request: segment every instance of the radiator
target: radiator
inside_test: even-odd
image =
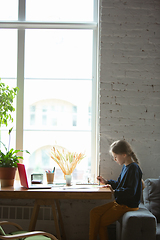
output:
[[[31,218],[33,207],[29,206],[11,206],[1,205],[0,208],[0,220],[3,221],[10,221],[15,222],[22,226],[25,229],[23,230],[28,230],[29,224]],[[51,207],[44,206],[40,208],[38,217],[35,230],[41,230],[49,232],[55,234],[54,220],[53,219],[52,211]],[[4,228],[7,230],[8,226]]]

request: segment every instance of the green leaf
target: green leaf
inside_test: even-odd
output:
[[[13,118],[11,117],[11,113],[15,111],[15,108],[13,106],[13,100],[17,94],[19,89],[18,87],[13,88],[9,88],[8,84],[6,87],[4,83],[0,82],[0,125],[3,124],[8,125],[8,121],[9,121],[13,122]]]

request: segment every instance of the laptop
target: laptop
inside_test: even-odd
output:
[[[19,174],[20,178],[20,182],[23,187],[27,189],[50,189],[52,188],[52,184],[45,184],[47,185],[41,184],[33,184],[29,185],[28,182],[27,176],[26,172],[25,165],[20,163],[17,163],[18,167]]]

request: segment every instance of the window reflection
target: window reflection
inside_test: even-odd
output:
[[[37,127],[42,127],[46,126],[47,128],[52,127],[61,127],[65,128],[77,126],[77,106],[76,106],[71,103],[57,99],[48,99],[50,100],[45,100],[39,101],[31,105],[29,109],[30,113],[29,112],[30,118],[30,126]]]

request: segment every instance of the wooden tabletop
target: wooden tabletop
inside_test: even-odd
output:
[[[57,186],[53,187],[50,189],[26,189],[20,186],[17,185],[13,187],[0,188],[0,198],[7,199],[110,199],[112,198],[112,194],[109,188],[101,188],[100,186],[96,185],[90,186],[86,185],[82,186],[77,186],[77,185],[69,187],[63,186],[61,187]]]

